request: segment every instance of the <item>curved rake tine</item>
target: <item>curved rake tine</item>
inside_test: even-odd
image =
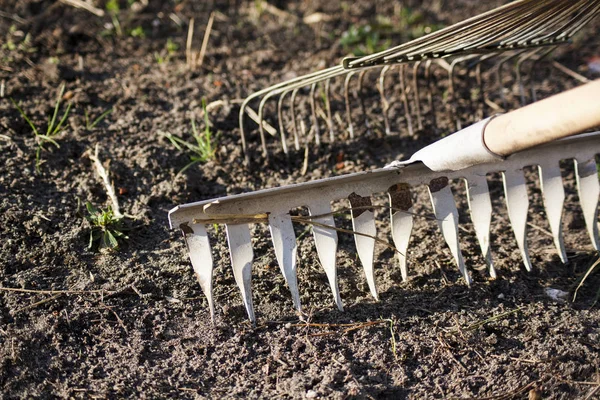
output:
[[[331,104],[330,99],[330,79],[325,80],[325,106],[327,114],[327,121],[329,129],[330,142],[332,143],[335,141],[334,124],[332,116]]]
[[[337,233],[334,228],[335,224],[329,201],[320,201],[308,206],[310,215],[323,215],[312,220],[316,223],[312,225],[313,233],[318,256],[323,268],[326,273],[335,302],[339,310],[343,312],[343,306],[339,291],[336,264],[336,254],[338,242],[338,238]]]
[[[557,162],[548,161],[538,166],[540,178],[541,187],[545,209],[551,230],[554,242],[562,262],[566,264],[567,258],[563,242],[562,233],[562,227],[561,220],[565,196],[560,168]]]
[[[251,242],[250,228],[248,224],[226,224],[227,237],[233,272],[236,283],[240,289],[242,297],[250,322],[254,325],[256,321],[252,300],[251,281],[252,277],[251,270],[254,257]]]
[[[367,282],[371,293],[375,300],[379,300],[374,275],[374,254],[375,242],[374,238],[376,234],[376,229],[373,209],[369,208],[372,204],[370,197],[363,197],[353,192],[348,196],[351,206],[352,222],[354,231],[362,235],[355,234],[354,237],[358,255],[364,270]]]
[[[285,133],[285,129],[284,124],[282,106],[283,108],[283,101],[285,97],[288,92],[282,93],[278,100],[277,109],[279,128],[281,139],[282,149],[287,158],[289,156],[287,144],[287,139]]]
[[[366,68],[365,70],[360,71],[358,80],[359,82],[358,95],[360,103],[361,109],[364,119],[364,123],[366,127],[368,135],[369,134],[371,133],[371,129],[367,114],[364,100],[364,96],[362,94],[363,88],[364,78],[367,72]]]
[[[425,68],[425,74],[427,93],[427,98],[430,112],[434,114],[433,98],[430,79],[431,79],[431,69],[432,61],[433,60],[429,59],[426,61]],[[434,121],[435,119],[435,114],[434,116]]]
[[[297,311],[301,312],[301,304],[297,281],[296,266],[296,258],[297,248],[295,235],[290,215],[287,213],[279,213],[277,214],[269,214],[268,219],[272,240],[275,250],[276,258],[282,273],[292,295],[293,304]]]
[[[411,137],[414,134],[411,114],[409,109],[408,98],[406,91],[405,76],[405,64],[401,64],[399,68],[399,76],[402,94],[401,94],[404,107],[405,115],[407,123],[409,134]]]
[[[576,175],[578,193],[586,225],[591,242],[595,250],[600,250],[600,241],[598,237],[598,200],[600,193],[600,184],[598,180],[598,169],[596,161],[594,157],[590,159],[581,161],[574,160]]]
[[[291,80],[282,82],[266,88],[252,94],[243,101],[240,107],[240,111],[238,116],[240,132],[240,136],[242,143],[242,149],[245,155],[245,160],[247,164],[249,161],[249,156],[247,152],[247,145],[244,124],[244,118],[248,104],[253,100],[268,93],[304,80],[337,72],[343,72],[343,66],[336,66],[325,70],[313,72],[313,73],[295,78]]]
[[[294,89],[290,98],[290,105],[292,118],[292,122],[294,139],[294,144],[296,151],[300,150],[299,136],[298,131],[296,113],[295,109],[296,97],[299,89]]]
[[[213,264],[213,260],[210,243],[208,237],[205,226],[201,224],[182,225],[181,227],[187,246],[194,272],[204,294],[208,301],[211,318],[214,324],[215,311],[214,308],[213,289],[212,280]]]
[[[519,51],[514,54],[510,54],[505,57],[503,57],[497,65],[496,71],[496,76],[499,86],[499,91],[502,101],[504,110],[507,110],[507,102],[506,97],[504,93],[504,87],[502,83],[502,72],[504,64],[509,61],[516,57],[524,51]]]
[[[481,108],[478,107],[478,119],[483,119],[484,115],[484,110],[486,102],[485,99],[484,85],[481,73],[481,66],[483,62],[497,55],[493,53],[478,58],[475,64],[475,70],[476,82],[478,86],[479,90],[479,100],[481,104]]]
[[[458,236],[458,211],[449,184],[448,177],[434,178],[428,185],[429,194],[435,215],[442,234],[454,258],[460,272],[463,276],[468,286],[470,286],[472,282],[471,278],[466,268],[460,247]]]
[[[455,88],[455,79],[454,81],[455,73],[455,69],[458,64],[472,59],[479,55],[468,55],[466,56],[460,57],[452,61],[450,65],[449,77],[450,97],[450,101],[451,119],[453,118],[455,121],[457,130],[461,130],[462,126],[457,107],[457,96]]]
[[[519,249],[521,253],[526,270],[531,271],[532,267],[528,251],[526,238],[527,234],[527,214],[529,202],[525,180],[522,169],[516,170],[509,170],[502,172],[505,195],[509,218],[512,226]]]
[[[346,116],[348,127],[348,131],[351,139],[355,138],[354,137],[354,132],[351,115],[350,99],[349,92],[349,88],[350,80],[355,73],[354,71],[347,74],[344,83],[344,96],[345,100]]]
[[[521,101],[521,105],[524,106],[527,104],[524,85],[522,79],[521,66],[527,61],[534,55],[538,52],[538,49],[530,52],[525,53],[525,55],[519,57],[516,66],[516,75],[518,83],[520,94]]]
[[[535,89],[535,83],[533,78],[533,72],[536,68],[537,64],[551,53],[558,47],[555,46],[551,46],[548,50],[544,52],[535,59],[534,60],[531,64],[530,68],[528,72],[528,76],[530,77],[530,87],[532,103],[537,101],[537,97]]]
[[[490,276],[495,279],[497,276],[493,263],[491,255],[490,242],[490,229],[492,213],[492,206],[486,176],[484,175],[473,174],[465,181],[467,188],[467,196],[471,217],[479,244],[484,258],[488,264]]]
[[[385,66],[380,70],[379,83],[379,90],[381,99],[382,113],[383,114],[385,131],[386,135],[390,135],[391,132],[388,113],[390,105],[390,103],[385,94],[385,77],[386,73],[390,70],[391,66]]]
[[[315,94],[317,83],[313,83],[311,86],[310,93],[310,101],[311,111],[313,122],[315,129],[315,142],[318,147],[320,144],[320,131],[316,110],[316,105]]]
[[[413,67],[413,76],[412,82],[414,91],[415,103],[415,109],[417,116],[417,126],[419,130],[423,130],[422,117],[421,115],[420,98],[418,80],[418,70],[421,64],[421,61],[417,61]]]
[[[412,200],[409,186],[406,184],[396,184],[388,189],[388,193],[391,207],[390,212],[391,216],[392,236],[395,246],[398,251],[398,255],[403,282],[408,280],[407,259],[407,252],[413,225],[413,214]]]

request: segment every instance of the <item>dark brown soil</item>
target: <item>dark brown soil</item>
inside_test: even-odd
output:
[[[299,225],[299,283],[306,314],[302,321],[292,310],[291,297],[277,266],[267,230],[261,225],[254,229],[253,289],[258,325],[250,327],[230,269],[224,229],[211,230],[215,267],[216,325],[211,323],[207,304],[194,277],[180,233],[168,230],[167,211],[178,204],[383,166],[387,162],[404,157],[454,129],[442,96],[445,83],[440,77],[436,96],[438,124],[428,114],[424,129],[409,137],[401,108],[393,108],[390,115],[396,134],[385,139],[376,90],[366,89],[366,107],[373,129],[367,133],[356,111],[357,139],[310,149],[307,174],[301,174],[304,151],[292,152],[289,163],[271,142],[273,156],[268,164],[260,158],[258,135],[249,122],[252,165],[243,166],[237,123],[240,99],[267,85],[339,62],[346,53],[339,39],[348,28],[374,22],[377,15],[393,15],[400,3],[381,1],[271,1],[283,14],[262,10],[261,1],[181,1],[120,2],[121,37],[110,28],[111,16],[100,17],[60,2],[41,0],[4,0],[0,9],[0,81],[4,89],[0,104],[0,276],[2,288],[28,289],[24,292],[0,291],[0,384],[4,398],[455,398],[526,398],[532,389],[549,399],[598,398],[600,355],[600,311],[594,300],[600,281],[597,274],[590,277],[574,301],[557,302],[544,295],[547,287],[570,291],[594,259],[578,203],[572,167],[563,165],[567,196],[564,224],[569,261],[563,266],[553,247],[534,168],[528,174],[531,203],[529,236],[534,272],[525,272],[509,225],[499,176],[489,177],[495,208],[492,235],[494,259],[500,278],[489,280],[469,218],[462,183],[454,183],[461,214],[463,248],[475,282],[470,290],[461,280],[434,221],[418,218],[409,253],[411,280],[403,284],[393,252],[381,245],[377,249],[376,277],[382,301],[371,300],[351,236],[341,234],[338,258],[341,291],[346,311],[336,310],[309,233]],[[123,212],[130,215],[128,237],[118,252],[101,253],[87,249],[90,227],[83,217],[86,200],[102,208],[110,203],[88,155],[98,143],[101,159],[107,161]],[[204,130],[201,100],[227,102],[209,112],[218,147],[217,160],[195,165],[177,177],[190,158],[163,138],[166,131],[189,140],[193,117]],[[58,138],[60,149],[47,144],[39,174],[35,168],[35,140],[32,130],[9,100],[14,99],[44,133],[61,84],[66,84],[65,102],[73,104],[67,125]],[[414,0],[403,3],[422,13],[425,23],[446,25],[499,5],[502,1],[438,1],[426,5]],[[598,76],[586,67],[588,58],[600,54],[600,21],[595,21],[570,45],[552,55],[558,62],[591,79]],[[189,18],[196,18],[195,49],[199,49],[211,10],[217,12],[204,63],[196,72],[186,69],[185,42]],[[541,61],[531,77],[541,98],[580,83]],[[470,79],[462,73],[454,108],[464,125],[493,110],[469,99]],[[508,105],[518,106],[518,86],[508,72],[504,84]],[[320,27],[305,24],[302,18],[319,11],[329,17]],[[91,129],[86,129],[85,112],[94,118],[112,107],[113,112]],[[431,214],[427,194],[419,191],[417,213]],[[390,239],[383,211],[378,218],[381,238]],[[501,103],[496,86],[485,89],[490,100]],[[180,47],[167,58],[166,46],[168,38]],[[146,37],[133,37],[130,32],[140,26]],[[343,119],[340,90],[334,100]],[[391,37],[394,44],[407,38],[397,33]]]

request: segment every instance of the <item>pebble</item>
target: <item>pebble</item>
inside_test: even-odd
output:
[[[306,393],[305,397],[309,399],[317,398],[318,395],[317,394],[314,390],[308,390]]]

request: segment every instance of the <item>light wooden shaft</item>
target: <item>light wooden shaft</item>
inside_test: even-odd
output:
[[[484,141],[489,150],[499,155],[504,156],[555,140],[573,135],[594,127],[600,126],[600,79],[594,81],[562,93],[553,96],[492,119],[485,128]]]

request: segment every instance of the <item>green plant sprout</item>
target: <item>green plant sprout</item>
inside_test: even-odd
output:
[[[129,35],[132,37],[137,38],[145,38],[145,32],[142,26],[137,26],[129,31]]]
[[[95,242],[98,242],[98,249],[101,250],[115,251],[119,249],[119,239],[129,239],[123,232],[125,229],[123,225],[123,217],[116,216],[110,206],[105,210],[95,208],[88,200],[86,207],[88,214],[84,217],[91,225],[90,235],[88,249],[92,249]]]
[[[169,133],[164,135],[172,144],[176,148],[183,152],[184,148],[191,152],[190,157],[189,155],[191,161],[179,171],[178,176],[196,163],[204,163],[216,158],[216,148],[214,142],[207,111],[205,98],[202,101],[202,107],[204,111],[204,117],[205,127],[204,132],[199,132],[196,125],[194,117],[191,119],[192,129],[192,137],[195,139],[196,143],[190,143]]]
[[[179,45],[169,38],[166,43],[165,47],[166,51],[166,56],[162,56],[163,52],[160,53],[158,52],[153,53],[158,64],[162,64],[168,62],[175,55],[179,48]]]
[[[86,126],[86,130],[90,131],[91,130],[108,115],[114,110],[111,108],[102,113],[102,114],[92,121],[89,117],[87,110],[84,110],[85,122]]]
[[[61,131],[70,111],[72,103],[69,103],[57,125],[57,118],[65,88],[64,83],[60,89],[54,109],[54,113],[48,123],[47,130],[45,134],[40,133],[40,131],[18,104],[15,100],[11,98],[11,101],[25,121],[26,121],[31,128],[35,136],[37,144],[36,155],[36,170],[40,173],[41,159],[41,152],[47,149],[43,146],[47,143],[52,144],[58,148],[60,147],[55,138]]]
[[[121,27],[120,23],[118,19],[118,14],[120,10],[119,1],[117,0],[109,0],[106,4],[105,6],[106,10],[110,15],[111,17],[112,23],[118,36],[122,36],[123,33]]]

